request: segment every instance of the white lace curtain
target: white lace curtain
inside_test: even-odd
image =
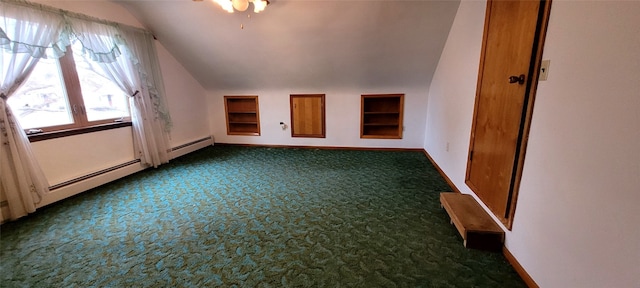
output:
[[[156,51],[151,35],[141,29],[126,27],[81,15],[22,1],[2,0],[0,4],[0,178],[0,192],[6,196],[11,219],[16,219],[34,211],[38,202],[48,190],[48,183],[31,150],[29,141],[6,102],[25,80],[41,58],[58,58],[64,55],[67,46],[74,40],[80,41],[84,51],[90,55],[124,91],[130,95],[135,146],[143,165],[155,167],[169,160],[168,132],[170,128],[170,119],[164,98],[162,79],[160,74]]]
[[[138,29],[98,23],[90,20],[67,17],[74,37],[81,42],[84,53],[88,53],[91,59],[97,62],[108,77],[130,96],[130,102],[134,135],[134,143],[143,164],[156,167],[169,161],[169,148],[168,134],[170,126],[170,118],[165,105],[162,81],[157,54],[154,43],[153,36]]]
[[[30,13],[18,7],[0,3],[0,10],[3,17],[0,21],[0,47],[2,51],[0,55],[0,185],[0,192],[4,192],[10,212],[10,218],[14,219],[35,211],[35,205],[48,190],[48,184],[30,148],[30,144],[25,134],[7,103],[7,99],[12,95],[25,80],[41,58],[47,57],[47,54],[58,55],[62,52],[56,44],[59,29],[63,29],[63,22],[60,18],[45,12],[35,10]],[[35,26],[31,23],[41,23]]]

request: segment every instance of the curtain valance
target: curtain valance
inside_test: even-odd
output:
[[[122,53],[121,49],[124,43],[118,31],[123,28],[142,34],[151,34],[146,30],[63,10],[19,0],[0,0],[0,48],[15,53],[28,53],[35,58],[58,58],[64,55],[67,47],[74,41],[78,41],[82,44],[83,52],[89,55],[95,62],[114,62]],[[45,39],[41,39],[41,35],[36,34],[35,30],[46,35]],[[33,28],[33,25],[45,26],[47,30],[42,30],[43,27]]]

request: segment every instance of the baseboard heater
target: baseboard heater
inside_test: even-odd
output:
[[[108,173],[127,166],[137,163],[142,162],[138,159],[127,162],[95,172],[76,178],[54,185],[49,187],[49,191],[53,191],[57,189],[92,178],[103,174]],[[171,151],[175,151],[195,144],[210,140],[212,139],[211,136],[200,139],[175,147],[171,148]]]
[[[142,162],[138,159],[127,162],[111,167],[98,171],[92,173],[76,178],[48,187],[50,191],[53,191],[60,188],[76,183],[95,177],[104,174],[111,172],[116,170],[136,163]]]
[[[197,140],[181,145],[172,148],[171,151],[175,151],[189,146],[197,144],[202,142],[211,140],[212,138],[213,137],[210,136]]]

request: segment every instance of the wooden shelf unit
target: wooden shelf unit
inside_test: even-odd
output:
[[[260,135],[260,129],[258,96],[224,96],[226,123],[227,121],[227,135],[251,135],[256,136]]]
[[[361,127],[360,138],[366,138],[389,139],[401,139],[403,127],[403,112],[404,94],[383,94],[379,95],[361,95]]]

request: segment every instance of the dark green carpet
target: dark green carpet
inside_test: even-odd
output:
[[[198,151],[155,169],[149,169],[39,210],[33,215],[1,226],[0,251],[2,287],[275,287],[524,287],[523,283],[501,254],[466,249],[438,202],[438,192],[450,190],[421,152],[349,151],[232,147],[217,146]]]

